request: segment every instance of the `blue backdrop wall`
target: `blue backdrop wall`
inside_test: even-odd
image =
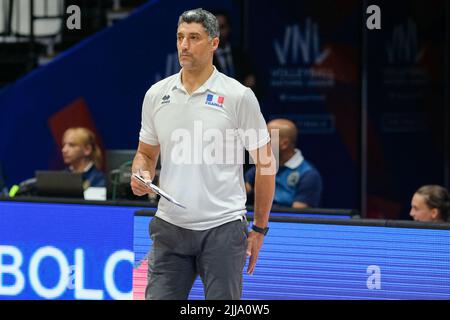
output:
[[[137,147],[142,99],[149,87],[158,80],[177,72],[179,68],[176,52],[176,28],[178,17],[185,10],[197,7],[208,8],[207,1],[151,1],[134,12],[130,18],[120,21],[112,27],[98,33],[82,42],[70,50],[61,54],[49,64],[39,68],[0,92],[0,163],[3,167],[7,185],[11,186],[33,176],[35,170],[61,167],[60,154],[54,122],[61,121],[68,124],[79,123],[79,118],[91,120],[105,149],[133,149]],[[214,4],[217,8],[232,11],[235,17],[239,14],[238,7],[231,1],[219,1]],[[88,115],[79,115],[80,111]],[[50,121],[57,116],[57,121]]]
[[[445,34],[445,0],[432,0],[433,6],[428,6],[426,0],[418,0],[395,3],[379,0],[375,2],[382,8],[382,30],[363,33],[365,12],[362,2],[357,0],[277,1],[247,1],[245,6],[239,0],[203,1],[185,1],[165,0],[149,2],[134,12],[130,17],[95,35],[0,92],[0,164],[3,168],[8,186],[33,176],[36,169],[62,168],[59,146],[62,127],[72,124],[91,124],[106,149],[133,149],[137,147],[140,122],[141,103],[147,89],[155,82],[179,70],[175,41],[176,24],[179,14],[189,8],[223,9],[231,13],[235,45],[246,39],[246,48],[257,74],[259,97],[263,113],[267,120],[277,117],[290,117],[300,128],[299,146],[305,155],[322,173],[325,186],[321,207],[368,209],[369,217],[407,218],[410,196],[421,184],[444,184],[445,148],[444,144],[445,120],[444,90]],[[368,141],[361,141],[361,83],[363,63],[366,63],[368,126]],[[368,148],[367,202],[361,206],[361,142]],[[361,61],[363,36],[367,39],[367,60]]]

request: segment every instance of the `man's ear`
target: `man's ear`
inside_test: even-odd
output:
[[[215,51],[218,47],[220,41],[218,37],[216,37],[212,39],[212,50]]]
[[[289,148],[290,140],[287,138],[280,138],[279,143],[280,149],[284,149],[283,150],[287,148],[288,146]]]

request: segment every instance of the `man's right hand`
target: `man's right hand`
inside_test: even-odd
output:
[[[152,190],[146,187],[138,180],[132,175],[130,185],[133,192],[136,196],[142,196],[146,194],[150,194],[154,193]],[[140,172],[136,172],[136,174],[140,175],[144,179],[149,182],[151,182],[151,176],[149,171],[144,171],[140,170]]]

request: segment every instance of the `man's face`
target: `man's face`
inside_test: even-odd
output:
[[[419,194],[415,193],[413,197],[411,203],[411,207],[410,216],[416,221],[433,221],[437,219],[437,209],[430,209],[427,205],[423,196]]]
[[[177,33],[177,47],[180,65],[186,69],[195,69],[203,67],[212,62],[212,57],[214,52],[217,48],[219,41],[217,37],[210,40],[203,26],[198,23],[182,23],[178,26]]]
[[[271,136],[272,146],[276,146],[281,154],[285,152],[289,149],[289,146],[290,142],[285,131],[287,129],[283,127],[272,122],[269,122],[267,126],[270,136]]]

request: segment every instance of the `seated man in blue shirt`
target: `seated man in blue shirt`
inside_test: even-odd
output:
[[[279,168],[276,177],[276,186],[273,204],[276,205],[296,208],[319,207],[322,190],[322,180],[320,174],[312,164],[304,159],[300,150],[296,148],[296,144],[298,131],[295,125],[292,121],[285,119],[274,119],[268,123],[268,127],[270,134],[275,130],[279,130],[278,142],[279,148]],[[248,195],[252,194],[255,176],[255,167],[253,167],[245,173],[246,189]],[[272,141],[272,146],[277,146],[276,135],[271,135]]]

